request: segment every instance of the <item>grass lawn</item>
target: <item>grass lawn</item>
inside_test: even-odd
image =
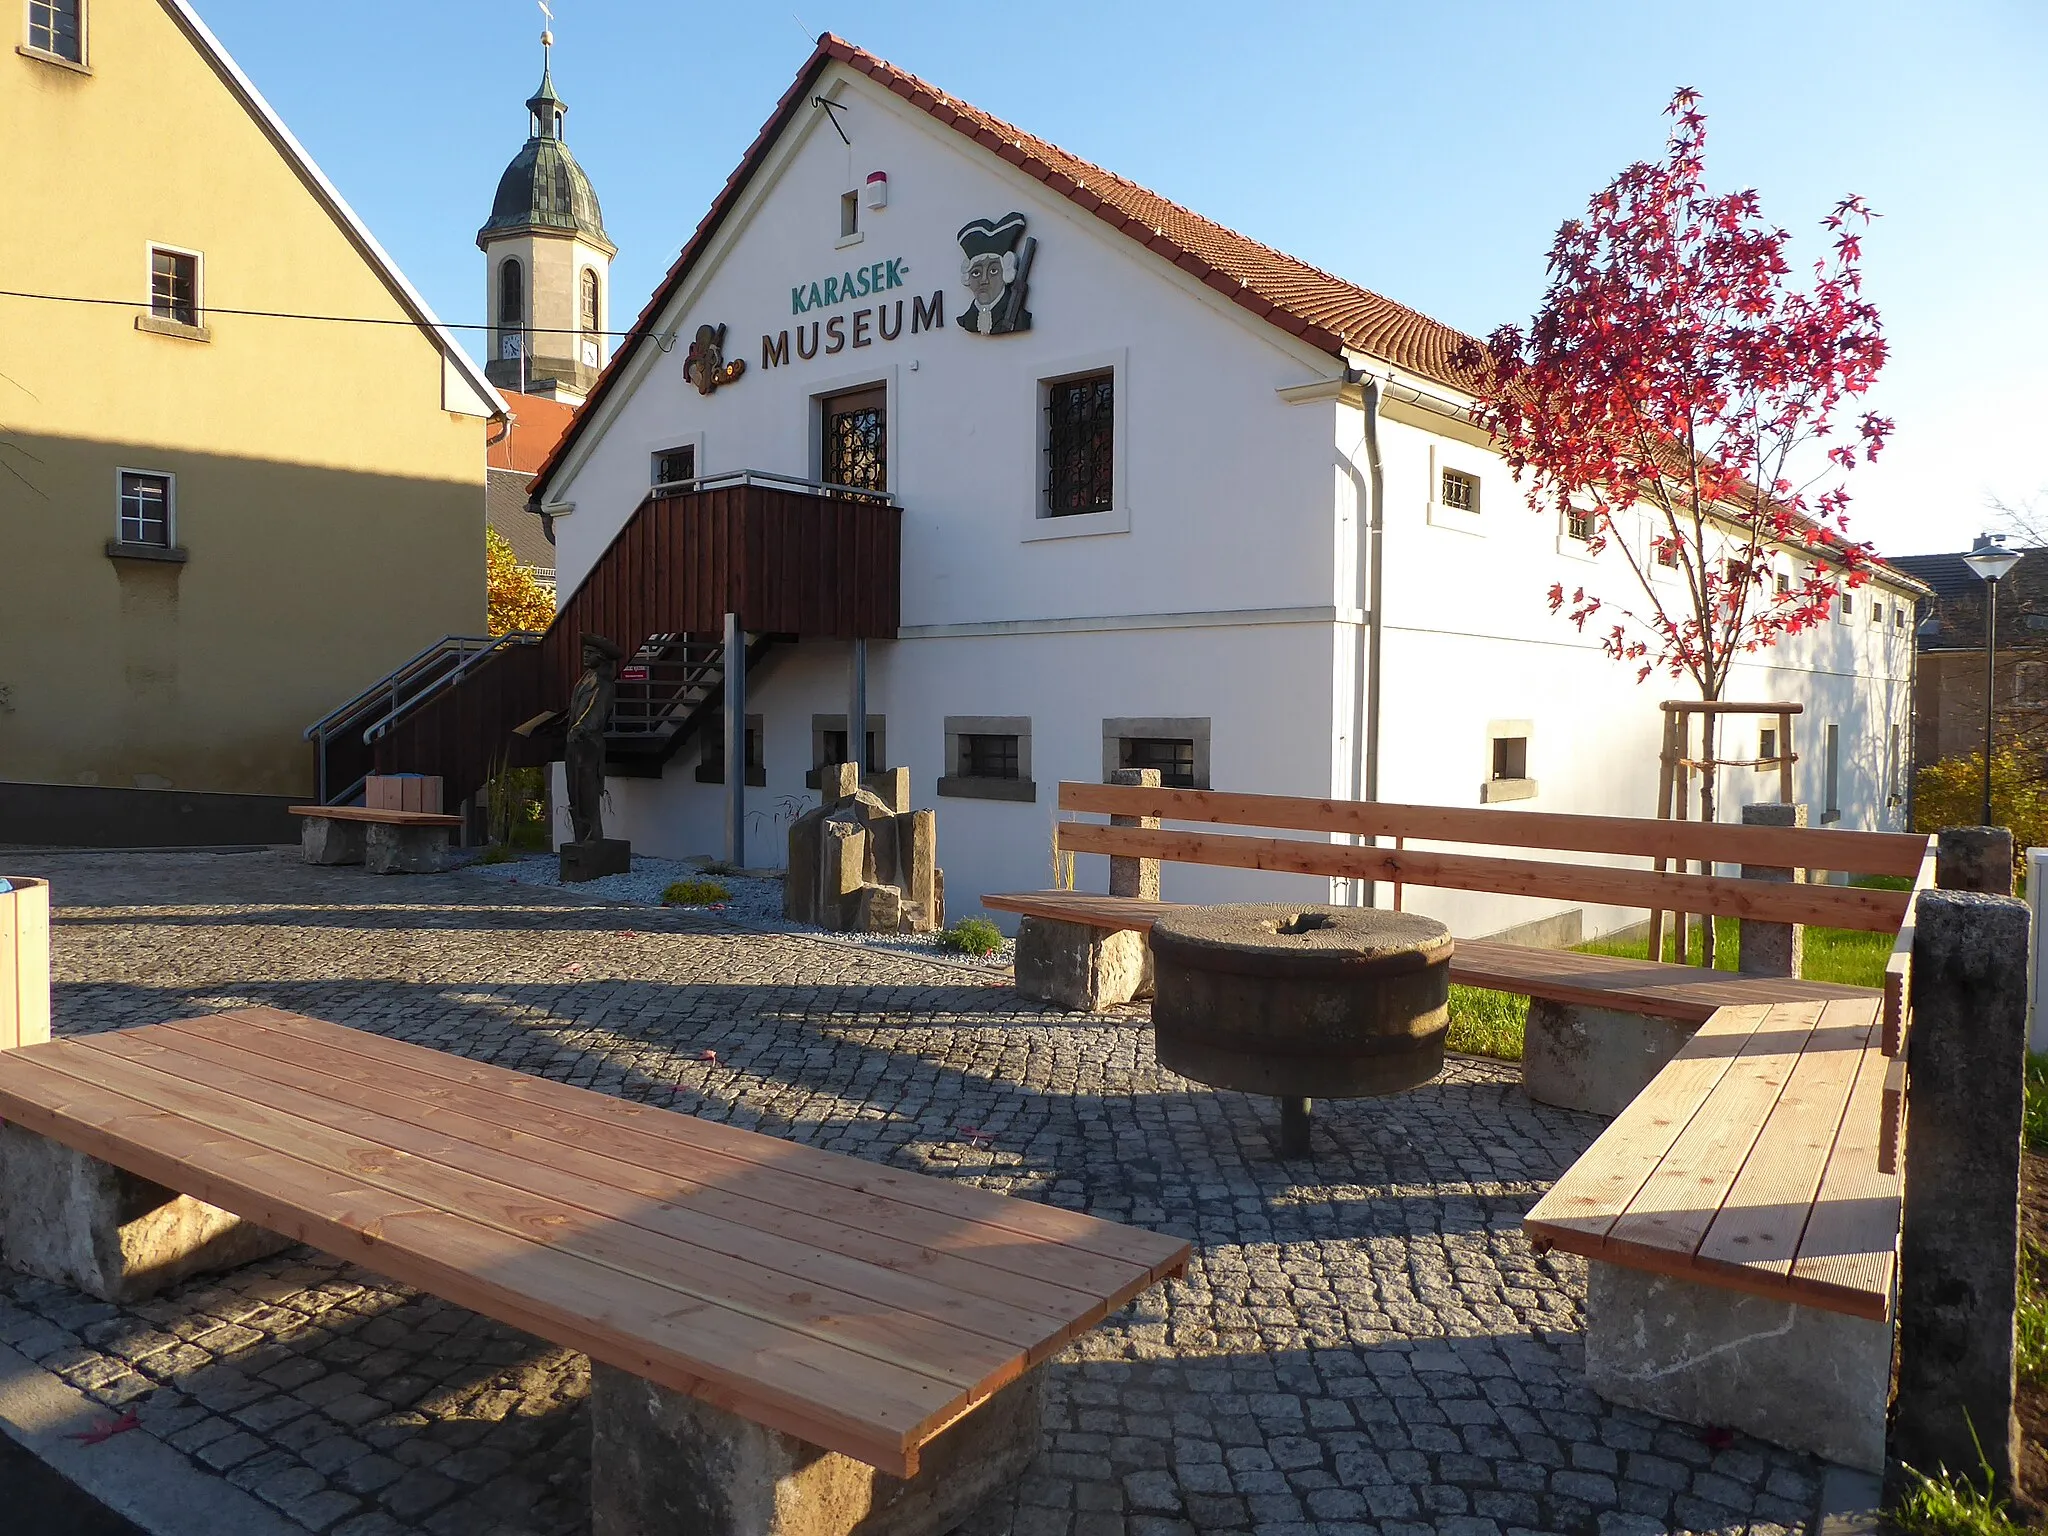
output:
[[[1448,1049],[1516,1061],[1521,1058],[1528,999],[1454,985],[1450,990]],[[1807,927],[1804,937],[1803,979],[1876,988],[1882,987],[1883,968],[1895,939],[1891,934]],[[1740,924],[1737,919],[1716,919],[1716,968],[1731,971],[1737,968]],[[1628,941],[1597,940],[1577,947],[1580,952],[1638,959],[1648,958],[1647,939]],[[1870,877],[1854,882],[1870,888],[1909,890],[1912,882],[1902,878]],[[1675,935],[1665,935],[1663,960],[1677,961]],[[1697,964],[1702,959],[1696,931],[1688,961]],[[2043,1116],[2048,1118],[2048,1100],[2044,1100]]]

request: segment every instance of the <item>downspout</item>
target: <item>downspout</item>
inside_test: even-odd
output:
[[[1383,554],[1384,504],[1383,471],[1378,435],[1379,387],[1373,376],[1360,374],[1364,443],[1367,451],[1370,506],[1368,515],[1367,666],[1364,736],[1364,798],[1371,803],[1380,799],[1380,772],[1383,606]],[[1376,881],[1364,883],[1364,906],[1376,906]]]

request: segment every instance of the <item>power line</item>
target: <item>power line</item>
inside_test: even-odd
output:
[[[358,325],[418,327],[422,322],[413,319],[326,315],[223,307],[207,305],[199,308],[201,316],[222,315]],[[443,329],[478,331],[509,330],[527,333],[625,338],[633,333],[620,331],[541,327],[523,324],[493,325],[486,323],[437,322]],[[70,304],[152,310],[154,305],[144,301],[40,293],[0,289],[0,297]]]

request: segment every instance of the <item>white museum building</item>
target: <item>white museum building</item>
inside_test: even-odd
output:
[[[890,622],[866,641],[808,634],[759,650],[745,684],[747,863],[781,863],[786,820],[816,799],[814,768],[844,755],[853,651],[863,649],[870,766],[907,766],[915,804],[936,806],[949,920],[978,914],[981,893],[1046,887],[1058,780],[1100,780],[1116,766],[1159,767],[1167,783],[1292,795],[1640,816],[1655,814],[1663,701],[1687,687],[1613,662],[1546,603],[1553,582],[1626,595],[1633,579],[1616,548],[1595,555],[1558,517],[1537,513],[1470,418],[1450,359],[1462,336],[1447,326],[1232,232],[996,119],[828,35],[807,63],[540,471],[529,502],[551,525],[565,617],[579,587],[667,578],[626,558],[628,523],[660,497],[770,477],[871,492],[900,511],[900,565],[879,573],[851,561],[821,579],[882,590]],[[1917,582],[1880,566],[1826,624],[1743,661],[1725,696],[1800,703],[1796,791],[1817,826],[1902,828]],[[646,856],[718,853],[725,837],[724,733],[711,718],[652,772],[607,778],[607,831]],[[1347,881],[1169,866],[1168,899],[1356,899]],[[1552,910],[1513,896],[1411,890],[1408,903],[1471,937],[1512,929]],[[1777,796],[1776,766],[1724,769],[1721,814]],[[1773,719],[1735,718],[1724,756],[1766,759]],[[1106,889],[1101,859],[1081,858],[1078,888]],[[1816,556],[1780,550],[1786,571]]]

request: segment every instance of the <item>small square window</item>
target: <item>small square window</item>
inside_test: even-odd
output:
[[[171,542],[172,481],[168,475],[122,471],[120,475],[118,535],[120,543],[169,549]]]
[[[198,257],[194,254],[153,247],[151,255],[151,313],[155,318],[193,327],[199,324]]]
[[[1197,788],[1195,742],[1189,738],[1125,737],[1121,743],[1120,766],[1133,769],[1158,769],[1162,787]]]
[[[1480,509],[1480,489],[1478,477],[1455,469],[1446,468],[1441,471],[1441,504],[1447,509],[1476,514]]]
[[[1780,572],[1775,575],[1774,582],[1776,594],[1780,596],[1789,595],[1790,578],[1786,573]]]
[[[695,444],[686,444],[658,451],[652,455],[652,468],[651,483],[655,486],[673,486],[696,479]]]
[[[959,758],[957,772],[961,777],[1012,780],[1020,778],[1020,738],[1014,734],[964,733],[959,736]]]
[[[848,731],[844,729],[832,730],[821,731],[823,759],[819,766],[850,762],[848,743]],[[883,766],[878,760],[876,731],[868,730],[864,734],[863,772],[870,773],[880,772]]]
[[[1077,378],[1054,381],[1045,385],[1046,437],[1045,516],[1056,517],[1106,512],[1114,507],[1114,373],[1106,371]]]
[[[714,710],[706,721],[702,730],[699,764],[695,775],[697,783],[725,783],[725,724],[723,710]],[[749,714],[746,725],[745,756],[745,775],[747,786],[764,787],[766,782],[763,752],[763,717]]]
[[[1854,609],[1854,594],[1844,589],[1839,595],[1839,616],[1844,622],[1852,617]]]
[[[1882,625],[1884,611],[1882,602],[1873,602],[1870,611],[1870,622],[1874,625]]]
[[[1527,770],[1527,737],[1515,736],[1511,737],[1494,737],[1492,741],[1492,780],[1523,780],[1529,777]]]
[[[1574,510],[1567,513],[1566,526],[1567,537],[1582,542],[1590,541],[1594,531],[1594,517],[1592,513]]]
[[[28,0],[28,47],[74,63],[83,64],[83,0]]]
[[[1778,748],[1777,744],[1778,734],[1776,728],[1760,728],[1758,757],[1762,762],[1775,763],[1778,756]]]
[[[1903,631],[1907,626],[1907,612],[1904,604],[1894,604],[1894,629]]]

